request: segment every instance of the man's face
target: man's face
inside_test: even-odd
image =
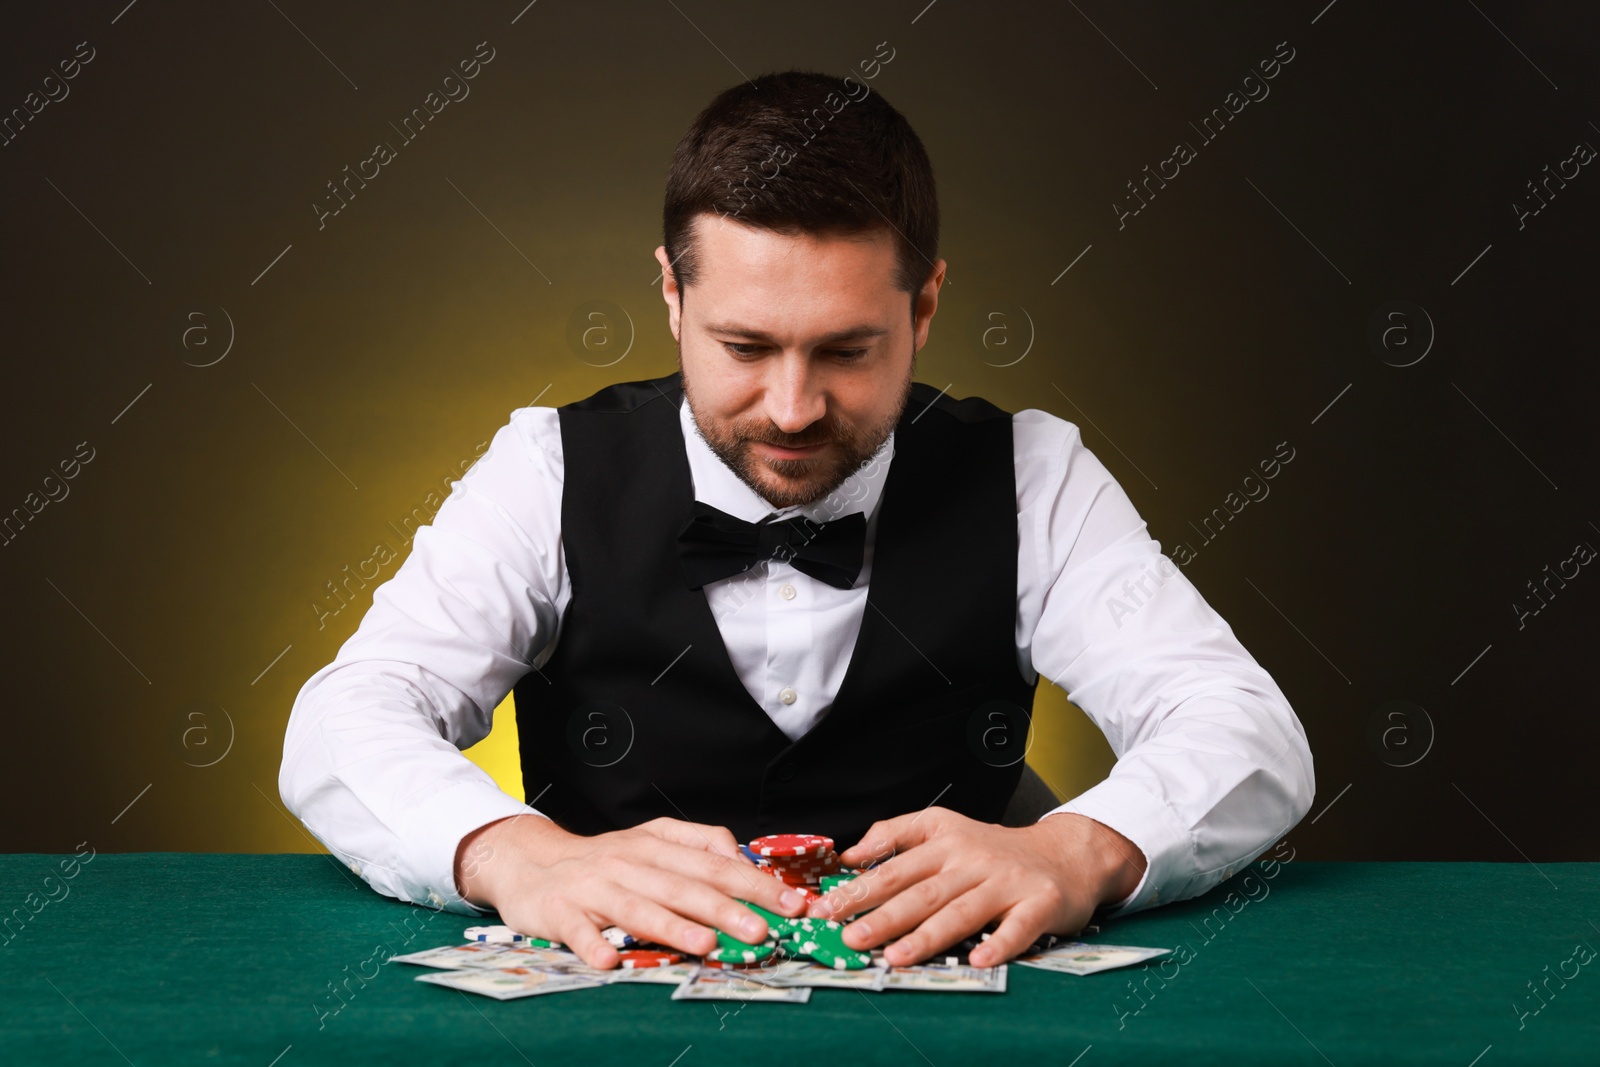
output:
[[[656,249],[686,396],[700,434],[725,465],[776,508],[807,505],[825,497],[877,452],[896,425],[908,398],[916,352],[925,344],[946,262],[935,261],[912,318],[909,294],[894,287],[895,250],[887,228],[867,236],[786,236],[707,213],[695,219],[699,273],[679,308],[678,288],[663,246]]]

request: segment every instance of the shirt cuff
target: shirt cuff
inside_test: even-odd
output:
[[[483,915],[492,911],[467,901],[457,890],[454,870],[456,853],[462,839],[471,832],[487,824],[509,816],[540,813],[490,783],[471,781],[453,785],[421,800],[398,835],[418,859],[416,874],[422,883],[407,886],[412,902],[460,914]]]
[[[1149,879],[1149,871],[1148,856],[1146,856],[1147,863],[1138,883],[1133,891],[1116,903],[1104,904],[1096,909],[1097,913],[1107,917],[1118,914],[1130,904],[1143,890]]]
[[[1195,870],[1196,856],[1192,836],[1173,810],[1133,782],[1110,777],[1043,816],[1069,812],[1088,817],[1122,834],[1140,848],[1147,860],[1145,873],[1131,894],[1118,903],[1100,906],[1096,913],[1110,918],[1182,898]]]

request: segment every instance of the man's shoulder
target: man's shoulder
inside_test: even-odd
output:
[[[973,396],[955,398],[948,394],[949,385],[940,390],[927,383],[914,381],[911,385],[902,421],[903,426],[919,423],[924,415],[932,412],[958,423],[971,424],[1011,418],[1012,414],[983,397]]]
[[[913,382],[902,424],[920,422],[922,415],[936,411],[954,423],[973,424],[1009,419],[1018,455],[1033,452],[1060,454],[1081,436],[1077,424],[1042,409],[1029,407],[1012,412],[983,397],[975,396],[956,398],[925,383]]]
[[[1027,408],[1018,411],[1012,417],[1015,442],[1018,454],[1038,453],[1056,456],[1066,452],[1075,443],[1081,443],[1081,432],[1076,424],[1052,413],[1038,408]]]

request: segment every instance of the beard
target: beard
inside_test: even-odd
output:
[[[776,509],[810,505],[836,491],[850,475],[867,464],[887,440],[901,418],[909,398],[915,367],[915,354],[892,414],[874,426],[859,428],[843,424],[830,412],[798,434],[786,434],[767,418],[759,416],[721,426],[708,424],[698,414],[688,376],[682,375],[683,387],[696,427],[715,455],[745,484]],[[755,452],[753,445],[759,442],[791,449],[827,443],[833,446],[812,456],[789,459],[764,458]],[[679,363],[682,372],[681,349]]]

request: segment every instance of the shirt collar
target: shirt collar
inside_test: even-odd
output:
[[[711,449],[699,432],[686,398],[679,401],[681,425],[696,499],[748,522],[760,522],[772,515],[781,519],[803,516],[814,521],[825,522],[859,511],[873,518],[894,452],[894,432],[890,434],[873,459],[854,472],[829,495],[809,505],[777,509],[736,475]]]

